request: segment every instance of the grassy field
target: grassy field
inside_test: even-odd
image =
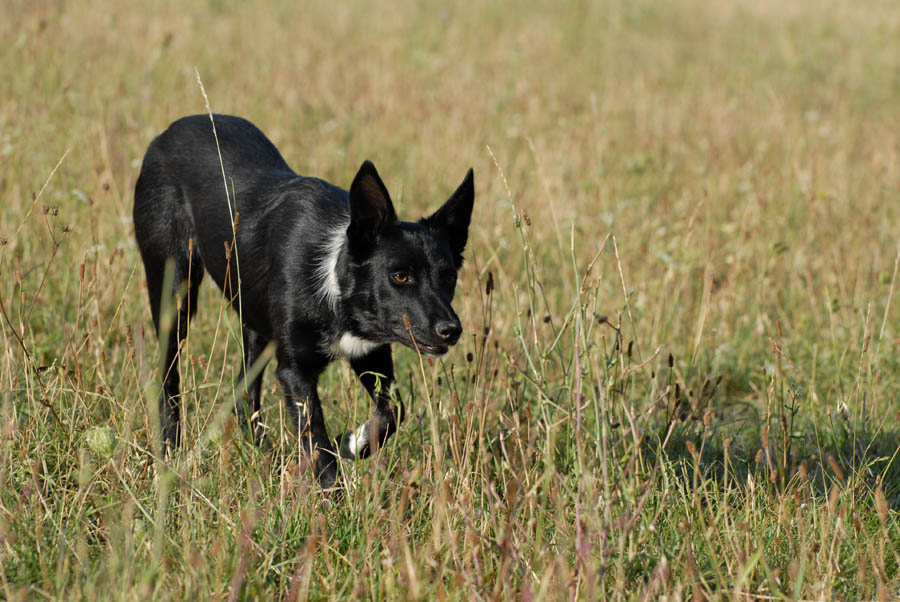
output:
[[[362,599],[509,600],[606,599],[895,599],[900,589],[900,233],[900,6],[893,0],[547,2],[543,3],[333,2],[80,2],[7,0],[0,13],[0,591],[7,600]],[[342,465],[346,496],[341,502],[319,492],[298,453],[268,367],[264,419],[280,444],[265,454],[240,438],[228,413],[239,363],[238,322],[208,281],[182,359],[187,446],[168,464],[153,457],[152,409],[159,387],[158,353],[131,221],[132,190],[149,140],[181,115],[206,112],[199,75],[213,111],[245,115],[269,135],[295,170],[345,186],[366,157],[377,164],[402,218],[415,219],[444,200],[471,165],[477,178],[475,214],[455,305],[467,329],[459,345],[438,362],[395,349],[397,372],[411,417],[374,459]],[[319,386],[332,434],[358,423],[370,409],[347,364],[336,363]]]

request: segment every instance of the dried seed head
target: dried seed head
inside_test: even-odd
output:
[[[523,218],[527,226],[531,227],[531,221],[529,215],[527,211],[523,210]]]
[[[692,441],[688,440],[687,442],[686,440],[686,446],[690,454],[696,458],[698,454],[696,446]]]
[[[487,281],[485,287],[485,292],[487,296],[491,295],[494,288],[494,280],[493,275],[491,270],[488,273]]]
[[[631,358],[632,356],[633,340],[629,342],[627,346],[627,357]]]
[[[674,365],[674,359],[672,353],[669,353],[668,358],[668,364],[669,368],[672,368]]]
[[[844,474],[836,460],[833,456],[829,455],[828,458],[828,462],[832,470],[840,481],[843,482],[844,480]]]
[[[47,214],[50,212],[50,207],[46,205],[42,206],[42,214],[46,215]]]
[[[833,514],[835,512],[838,502],[840,493],[839,489],[836,485],[832,485],[829,494],[827,503],[827,507],[829,514]]]
[[[5,237],[0,237],[0,246],[5,246],[8,242],[7,238]]]
[[[709,427],[711,422],[711,413],[708,409],[704,414],[703,417],[703,421],[704,427]]]
[[[755,457],[755,462],[758,464],[762,463],[764,456],[762,448],[758,449],[757,453]]]
[[[876,489],[875,494],[875,504],[879,519],[883,526],[887,522],[889,515],[889,508],[881,484],[879,484]]]
[[[471,363],[473,361],[474,357],[472,353],[470,352],[469,351],[466,355],[466,359],[467,363]]]

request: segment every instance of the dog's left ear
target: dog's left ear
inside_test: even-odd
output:
[[[379,235],[386,226],[397,221],[397,217],[388,192],[373,164],[367,160],[361,166],[352,183],[349,192],[350,213],[351,217],[347,232],[351,247],[358,249],[370,246],[375,243]]]
[[[461,184],[446,202],[433,214],[422,221],[429,227],[439,231],[448,238],[458,267],[462,264],[462,254],[466,245],[474,201],[474,179],[473,170],[470,168]]]

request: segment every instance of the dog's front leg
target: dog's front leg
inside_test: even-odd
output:
[[[375,407],[371,417],[354,431],[347,431],[338,444],[342,457],[351,459],[367,457],[382,444],[396,431],[404,416],[404,406],[394,386],[393,366],[390,346],[385,345],[364,356],[351,360],[351,366],[375,403]]]
[[[280,361],[275,375],[284,392],[286,407],[293,423],[297,429],[301,449],[306,453],[315,467],[316,476],[322,488],[330,488],[335,484],[337,473],[336,453],[328,437],[325,425],[320,401],[317,392],[318,373],[302,369],[296,362]]]
[[[259,371],[255,378],[249,383],[244,380],[247,374],[261,356],[268,340],[245,325],[243,329],[244,359],[238,379],[240,386],[238,391],[234,410],[245,437],[266,449],[268,445],[264,438],[263,430],[259,422],[259,414],[261,406],[261,393],[263,370]]]

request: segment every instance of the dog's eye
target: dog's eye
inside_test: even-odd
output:
[[[406,272],[396,272],[391,275],[392,281],[397,284],[408,284],[410,281],[410,275]]]

